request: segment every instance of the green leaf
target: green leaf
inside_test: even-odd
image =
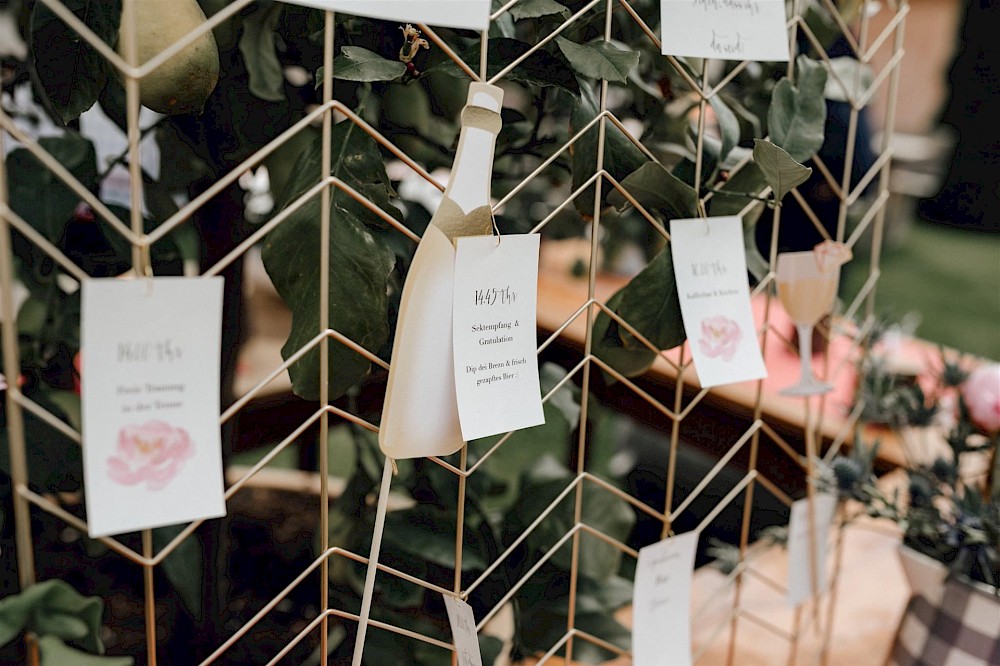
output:
[[[425,504],[419,504],[412,509],[404,511],[392,512],[387,516],[385,534],[386,544],[394,550],[405,553],[416,559],[422,560],[447,568],[455,568],[455,539],[454,526],[458,516],[454,510],[445,510]],[[481,570],[487,566],[477,539],[477,533],[472,530],[464,530],[463,568]]]
[[[489,29],[489,39],[510,38],[516,38],[516,31],[515,21],[510,12],[505,12],[498,17],[495,21],[491,21]],[[505,3],[501,0],[492,0],[491,7],[491,12],[497,12]]]
[[[547,403],[559,410],[565,423],[574,429],[578,423],[581,409],[580,404],[579,390],[572,382],[568,382],[552,395]],[[567,373],[563,367],[555,363],[547,362],[540,367],[540,385],[543,396],[548,393],[561,381],[566,377]]]
[[[483,503],[489,508],[507,509],[520,496],[522,475],[535,464],[540,456],[549,455],[556,459],[566,460],[570,454],[570,436],[577,423],[567,421],[564,412],[551,400],[543,405],[545,422],[538,426],[515,431],[506,442],[483,463],[483,469],[499,487]],[[500,435],[476,441],[473,445],[475,451],[480,454],[488,450],[499,440]],[[579,413],[578,403],[573,400],[570,390],[560,390],[557,395],[566,395]]]
[[[768,115],[768,131],[772,142],[777,146],[784,149],[794,160],[802,162],[812,156],[823,145],[826,114],[824,94],[827,78],[827,71],[823,65],[801,54],[796,60],[797,86],[785,77],[775,86]]]
[[[543,87],[558,87],[577,96],[580,92],[580,85],[571,67],[564,59],[539,48],[505,76],[506,80]],[[490,40],[487,54],[488,76],[494,75],[531,49],[532,45],[511,38],[501,37]],[[442,71],[461,79],[468,80],[468,75],[449,59],[431,68],[425,72]],[[461,54],[462,60],[478,71],[480,58],[481,44],[478,42]]]
[[[544,652],[563,637],[567,623],[568,609],[569,577],[562,569],[545,564],[521,589],[516,597],[520,612],[518,636],[523,652]],[[616,606],[607,605],[601,595],[593,592],[606,586],[620,587],[620,580],[616,576],[599,582],[580,574],[577,591],[577,602],[574,625],[580,629],[627,650],[630,645],[630,632],[613,618]],[[574,659],[584,663],[603,664],[615,659],[616,655],[587,641],[580,641],[574,645]]]
[[[329,308],[331,327],[372,352],[379,350],[389,338],[387,281],[395,263],[394,255],[381,238],[370,233],[365,225],[381,225],[381,220],[362,205],[336,190],[331,203]],[[268,236],[263,247],[262,255],[266,269],[280,295],[293,313],[292,330],[282,350],[284,358],[289,358],[319,333],[319,306],[320,282],[316,268],[319,264],[320,198],[317,194]],[[390,210],[388,182],[377,148],[371,138],[350,121],[334,127],[332,139],[332,174],[350,184],[377,204]],[[366,375],[370,368],[369,361],[337,342],[332,342],[329,357],[331,399],[339,397]],[[317,346],[290,368],[294,393],[305,399],[316,400],[319,396],[319,350]],[[287,203],[312,186],[319,179],[321,147],[317,141],[299,160],[289,180]]]
[[[678,346],[686,340],[680,309],[670,247],[668,244],[650,263],[621,290],[622,296],[616,312],[660,350],[667,350]],[[628,330],[621,330],[621,338],[626,348],[646,348]]]
[[[396,219],[402,221],[403,216],[390,200],[396,195],[391,186],[378,146],[375,141],[356,125],[350,121],[337,124],[333,130],[331,141],[332,146],[331,173],[354,189]],[[278,197],[280,206],[284,207],[316,184],[321,176],[322,152],[322,138],[317,134],[311,143],[302,150],[288,177],[283,197]],[[385,222],[363,205],[338,188],[333,188],[333,199],[335,206],[348,211],[357,219],[370,226],[385,227]]]
[[[620,183],[643,164],[649,160],[618,127],[605,120],[606,130],[603,168]],[[573,176],[572,186],[574,191],[583,185],[593,174],[596,167],[600,128],[599,123],[591,127],[576,143],[572,152],[571,165]],[[591,86],[584,86],[571,117],[571,134],[575,134],[599,114],[598,100]],[[594,190],[592,185],[575,198],[574,203],[578,212],[584,215],[593,215]],[[607,204],[608,197],[615,189],[606,181],[602,188],[601,207]]]
[[[812,173],[812,169],[796,162],[786,151],[766,140],[754,139],[753,159],[760,169],[773,192],[775,201],[779,202],[792,189],[806,181]]]
[[[578,44],[562,37],[557,37],[556,41],[559,47],[576,72],[587,77],[623,83],[627,81],[629,73],[639,64],[639,52],[620,49],[613,44],[602,39],[596,39],[585,44]]]
[[[824,94],[827,99],[842,102],[851,102],[859,99],[873,83],[874,75],[871,66],[860,62],[854,58],[845,56],[831,59],[826,64],[830,74],[826,82]]]
[[[400,77],[405,73],[406,67],[404,63],[387,59],[369,50],[354,46],[344,46],[333,62],[334,73],[333,78],[359,82],[391,81]],[[322,82],[325,69],[321,67],[318,71],[316,77],[317,82]]]
[[[334,205],[331,210],[329,299],[330,327],[369,350],[379,350],[388,339],[389,329],[386,317],[388,308],[387,294],[388,278],[395,261],[394,254],[349,211]],[[320,282],[317,270],[320,260],[320,251],[317,240],[320,236],[320,200],[314,197],[267,237],[262,254],[265,266],[279,294],[292,311],[292,329],[282,351],[285,360],[296,353],[319,333],[319,310]],[[329,347],[329,398],[336,399],[361,380],[370,370],[370,361],[334,341]],[[317,346],[289,369],[295,395],[307,400],[319,400],[319,372],[320,354]]]
[[[51,242],[58,244],[81,198],[25,148],[17,148],[7,156],[7,168],[11,208]],[[43,137],[39,139],[39,145],[76,177],[85,188],[92,190],[96,188],[98,179],[95,150],[92,143],[75,133],[70,132],[60,137]]]
[[[480,634],[478,638],[480,647],[480,652],[484,666],[490,666],[494,665],[500,656],[504,646],[504,641],[497,637],[485,634]]]
[[[770,269],[769,262],[763,255],[758,247],[756,239],[756,226],[765,208],[763,203],[756,203],[742,218],[745,252],[747,268],[758,282],[763,281]]]
[[[31,586],[20,593],[0,599],[0,646],[5,645],[25,631],[33,631],[41,635],[50,634],[59,638],[71,640],[91,652],[103,652],[103,645],[100,638],[101,620],[103,612],[103,601],[98,597],[84,597],[68,584],[59,579],[51,579]]]
[[[130,657],[122,657],[100,656],[82,652],[68,646],[59,638],[52,636],[43,636],[39,641],[40,659],[41,666],[66,666],[71,664],[75,666],[133,666],[134,660]]]
[[[697,217],[697,192],[690,186],[666,170],[659,164],[650,161],[643,164],[620,182],[623,188],[651,213],[659,213],[665,220]],[[620,210],[624,210],[630,203],[617,189],[609,197],[609,202]]]
[[[238,44],[247,69],[250,92],[255,96],[266,101],[279,102],[285,100],[283,70],[277,55],[276,33],[284,6],[282,3],[275,3],[266,9],[257,9],[242,19],[243,29]]]
[[[640,375],[650,368],[656,358],[657,353],[643,346],[626,347],[623,336],[626,331],[602,309],[593,322],[593,354],[627,377]],[[621,290],[606,301],[606,305],[611,311],[616,312],[623,295]]]
[[[162,562],[163,572],[174,588],[185,607],[196,620],[200,620],[202,613],[202,592],[205,583],[202,550],[197,535],[190,535],[177,546]],[[158,553],[164,548],[179,534],[185,529],[186,525],[174,525],[153,529],[154,547]]]
[[[734,147],[739,144],[741,133],[739,120],[718,93],[709,98],[709,102],[714,112],[719,125],[722,141],[717,160],[720,164],[724,161]]]
[[[676,286],[669,244],[650,261],[646,268],[607,301],[607,307],[620,316],[660,350],[672,349],[686,340]],[[658,355],[602,310],[595,319],[593,327],[593,353],[626,377],[641,375],[651,367]]]
[[[40,635],[49,635],[56,636],[62,639],[72,641],[85,639],[88,633],[88,628],[85,622],[78,618],[69,615],[41,613],[35,616],[35,630]]]
[[[536,18],[549,15],[558,14],[568,17],[570,12],[567,7],[554,0],[522,0],[509,9],[509,14],[515,21],[519,20]]]
[[[72,391],[52,391],[47,394],[49,399],[58,406],[71,426],[78,431],[82,429],[82,425],[81,402],[80,395]]]
[[[75,31],[70,28],[42,2],[35,2],[32,10],[30,32],[31,62],[34,67],[46,96],[64,124],[74,120],[94,105],[112,73],[110,65]],[[65,0],[61,3],[76,15],[101,39],[112,48],[116,45],[122,9],[122,0]]]
[[[541,514],[572,479],[572,474],[560,463],[550,456],[546,456],[527,471],[521,483],[522,489],[519,501],[512,507],[508,515],[510,536],[518,535]],[[605,490],[585,485],[582,522],[615,539],[625,541],[635,521],[635,513],[626,502]],[[580,574],[599,580],[606,580],[616,575],[620,566],[622,554],[618,549],[589,535],[584,535],[579,560]],[[574,503],[571,495],[564,499],[526,539],[530,551],[544,553],[574,527]],[[565,543],[552,557],[550,562],[566,571],[571,568],[571,548]]]
[[[24,415],[25,440],[31,444],[27,448],[28,467],[30,476],[30,483],[33,488],[42,492],[79,491],[82,484],[83,474],[81,449],[79,445],[27,411]],[[7,437],[6,415],[0,410],[0,469],[9,474],[11,470]],[[36,391],[27,396],[58,416],[62,413],[60,407],[48,399],[47,393]]]

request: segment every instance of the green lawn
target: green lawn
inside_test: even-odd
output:
[[[884,245],[881,266],[881,275],[876,292],[876,312],[882,318],[897,321],[909,312],[918,313],[920,324],[916,331],[918,337],[995,360],[1000,358],[1000,234],[954,228],[917,220],[903,234]],[[844,295],[855,294],[867,276],[868,256],[857,256],[844,275]]]

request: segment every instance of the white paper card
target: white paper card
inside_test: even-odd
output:
[[[666,55],[733,60],[789,61],[788,33],[786,27],[785,0],[661,0],[662,53]]]
[[[478,30],[485,30],[489,27],[490,5],[489,0],[284,0],[291,3],[327,10],[339,11],[361,16],[379,19]]]
[[[482,659],[473,611],[471,606],[464,601],[448,595],[443,596],[456,650],[458,666],[482,666]]]
[[[766,369],[757,339],[750,299],[741,219],[736,216],[691,219],[675,219],[670,222],[672,256],[683,321],[700,384],[703,388],[767,377]]]
[[[223,278],[167,278],[148,279],[94,279],[82,284],[81,363],[84,468],[88,527],[91,538],[225,515],[219,415],[220,360]]]
[[[665,539],[640,550],[634,581],[632,647],[634,666],[688,666],[692,665],[691,644],[691,591],[694,565],[699,533],[693,531]]]
[[[379,433],[379,444],[386,456],[396,459],[449,455],[463,447],[455,390],[454,355],[452,341],[452,299],[454,283],[455,249],[448,237],[434,224],[429,224],[415,253],[403,288]]]
[[[794,606],[800,604],[812,595],[812,575],[809,563],[810,552],[809,537],[809,500],[805,498],[792,503],[788,531],[788,567],[787,598],[789,603]],[[815,569],[817,576],[816,590],[824,590],[826,575],[826,555],[829,530],[832,524],[837,504],[836,496],[818,492],[814,497],[816,537],[815,542],[816,553]]]
[[[453,311],[455,375],[459,415],[464,439],[469,440],[537,425],[544,423],[536,350],[536,314],[539,234],[503,235],[500,241],[494,236],[460,237],[457,243]]]

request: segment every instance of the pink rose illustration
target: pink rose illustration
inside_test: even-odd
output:
[[[173,427],[165,421],[153,420],[140,425],[127,425],[120,430],[116,452],[108,460],[108,475],[111,480],[124,485],[133,485],[145,482],[148,490],[161,490],[178,473],[185,460],[193,456],[194,448],[186,429]]]
[[[987,433],[995,433],[1000,432],[1000,364],[990,364],[979,368],[972,372],[961,386],[962,396],[968,410],[970,419],[973,423]]]
[[[742,332],[736,322],[724,316],[720,315],[704,319],[701,324],[701,336],[698,342],[701,350],[706,356],[714,358],[718,357],[725,361],[731,361],[742,338]]]

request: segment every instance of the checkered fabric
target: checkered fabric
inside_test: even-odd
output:
[[[958,580],[948,578],[940,605],[936,605],[920,595],[912,597],[903,616],[887,666],[1000,666],[1000,596]]]

